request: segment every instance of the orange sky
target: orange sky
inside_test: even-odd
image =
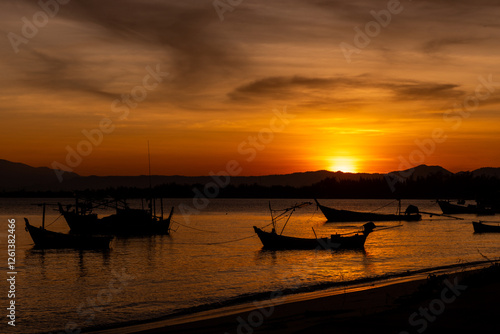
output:
[[[500,5],[492,1],[403,1],[389,12],[386,1],[243,1],[231,11],[217,12],[211,1],[194,1],[187,4],[179,1],[82,1],[72,0],[39,25],[36,33],[23,26],[43,11],[34,1],[19,1],[0,4],[0,14],[3,37],[0,51],[1,63],[0,124],[1,158],[34,166],[61,167],[83,175],[135,175],[148,173],[147,142],[150,142],[153,174],[205,175],[224,169],[228,161],[236,160],[242,166],[241,175],[279,174],[322,169],[361,172],[388,172],[421,164],[440,165],[452,171],[471,170],[486,166],[500,167],[500,134],[499,130],[500,80],[498,65],[500,31],[497,23]],[[356,27],[371,34],[364,39],[355,31]]]

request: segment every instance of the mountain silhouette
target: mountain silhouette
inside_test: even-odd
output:
[[[0,159],[0,191],[67,191],[91,189],[96,190],[102,189],[126,187],[145,188],[149,187],[149,176],[144,175],[136,176],[81,176],[75,173],[65,172],[63,182],[59,182],[54,170],[46,167],[32,167],[28,165]],[[372,173],[354,173],[332,172],[324,170],[319,171],[299,172],[290,174],[257,176],[237,176],[229,178],[231,186],[254,185],[268,187],[280,186],[285,187],[308,187],[327,179],[334,179],[338,181],[382,180],[387,174]],[[388,173],[397,176],[399,180],[414,180],[432,175],[451,176],[455,174],[439,166],[433,166],[421,165],[404,171],[395,171]],[[215,181],[209,176],[186,176],[174,175],[170,176],[155,175],[150,178],[153,186],[168,184],[188,185],[205,184]],[[487,167],[470,172],[474,176],[486,176],[500,178],[500,168]]]
[[[401,179],[409,179],[414,180],[420,178],[424,178],[433,175],[451,176],[455,174],[440,166],[428,166],[423,164],[406,170],[400,171],[394,171],[387,174],[391,175],[395,175]],[[497,169],[500,171],[500,168]]]
[[[474,176],[480,176],[489,177],[500,178],[500,168],[486,167],[485,167],[473,171],[472,174]]]
[[[53,169],[46,167],[33,167],[22,163],[12,162],[2,159],[0,159],[0,191],[25,190],[52,190],[59,189],[61,185]],[[77,173],[66,172],[64,175],[64,182],[80,177]]]

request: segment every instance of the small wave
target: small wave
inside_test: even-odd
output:
[[[491,261],[474,261],[474,262],[454,264],[402,272],[391,273],[345,281],[341,281],[325,282],[300,286],[292,288],[288,288],[252,293],[248,293],[242,294],[222,300],[203,304],[191,307],[179,309],[175,309],[159,317],[113,324],[90,328],[86,328],[86,331],[101,330],[141,324],[167,320],[186,315],[233,306],[262,301],[271,299],[270,296],[276,296],[278,291],[280,297],[305,293],[323,291],[328,289],[354,286],[362,284],[367,284],[392,279],[408,277],[424,273],[442,270],[451,270],[457,268],[463,268],[487,264],[491,264]],[[139,306],[143,304],[152,305],[147,303],[132,303],[128,306]]]

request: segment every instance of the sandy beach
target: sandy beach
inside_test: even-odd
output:
[[[288,296],[281,296],[278,290],[271,299],[247,304],[218,309],[166,320],[91,332],[96,334],[141,333],[296,333],[324,332],[345,333],[460,333],[468,331],[484,333],[496,333],[500,328],[496,318],[499,309],[500,291],[500,267],[496,265],[487,268],[467,270],[427,273],[404,278],[354,286],[327,292],[321,292]]]

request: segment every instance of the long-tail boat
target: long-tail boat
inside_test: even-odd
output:
[[[313,204],[309,202],[305,202],[283,210],[271,210],[271,215],[273,228],[271,232],[267,232],[253,225],[254,230],[261,241],[264,249],[275,250],[281,250],[324,249],[334,250],[345,249],[364,249],[364,245],[367,237],[376,227],[374,223],[370,222],[363,225],[363,231],[357,233],[355,232],[342,235],[338,234],[334,234],[329,237],[315,238],[302,238],[286,236],[282,234],[291,216],[295,210],[304,206]],[[286,216],[286,221],[280,233],[276,233],[276,221]],[[281,211],[281,213],[275,217],[272,213],[276,211]]]
[[[500,233],[500,225],[493,225],[485,224],[482,222],[472,222],[474,231],[476,233]]]
[[[76,197],[76,202],[73,211],[69,205],[65,210],[59,202],[59,212],[63,215],[70,228],[70,233],[88,234],[92,235],[97,234],[123,236],[135,236],[168,235],[170,232],[170,228],[174,207],[172,207],[168,217],[164,219],[163,204],[163,199],[160,197],[160,215],[157,214],[156,203],[156,198],[152,197],[151,166],[149,144],[148,140],[149,183],[149,188],[151,196],[148,199],[148,208],[136,209],[130,208],[125,200],[112,199],[97,201],[90,199],[86,199],[83,203],[78,201],[78,197]],[[114,214],[100,218],[92,211],[98,207],[115,208],[116,212]]]
[[[42,227],[36,227],[30,224],[28,219],[24,217],[26,229],[30,235],[35,245],[35,248],[46,249],[66,248],[79,249],[108,249],[112,237],[108,236],[97,236],[85,235],[69,234],[51,231],[45,229],[45,204],[42,204],[43,208]]]
[[[465,201],[458,201],[457,204],[452,203],[448,200],[436,200],[439,206],[444,214],[465,214],[488,215],[494,215],[496,211],[492,206],[487,205],[483,202],[476,202],[479,204],[471,204],[465,205]]]
[[[315,202],[326,218],[328,222],[352,222],[375,221],[418,221],[422,218],[417,207],[413,205],[408,206],[404,213],[401,212],[400,203],[396,214],[385,214],[370,212],[362,212],[343,210],[328,207],[321,205],[315,198]]]
[[[84,234],[90,234],[126,236],[168,235],[170,231],[171,220],[174,210],[173,206],[168,217],[164,219],[163,212],[163,203],[161,200],[161,214],[157,216],[156,212],[155,205],[150,205],[151,209],[133,209],[129,207],[125,201],[112,201],[110,200],[98,202],[87,200],[82,203],[77,200],[74,207],[70,205],[65,208],[59,203],[58,205],[60,213],[63,215],[69,227],[71,233]],[[116,210],[114,214],[100,218],[93,210],[99,207],[111,207],[112,205]]]

